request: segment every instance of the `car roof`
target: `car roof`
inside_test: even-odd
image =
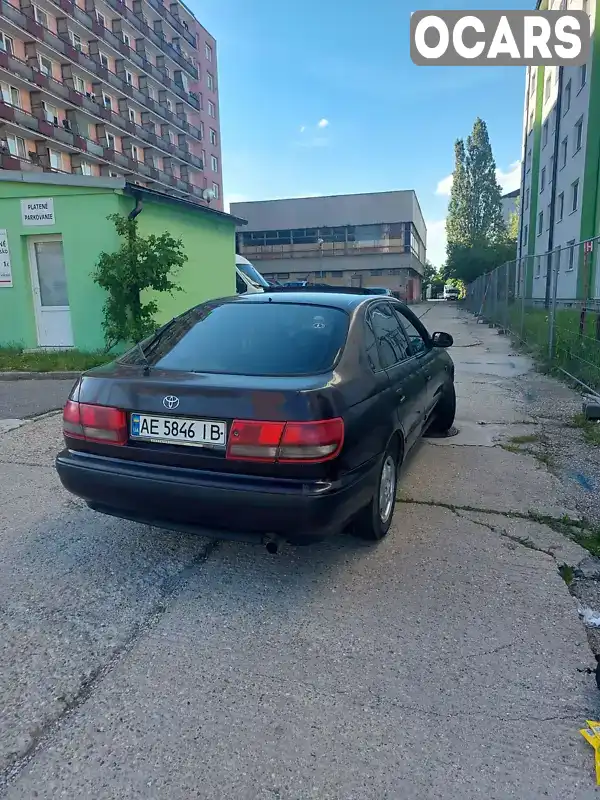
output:
[[[225,302],[262,303],[294,304],[315,305],[326,307],[336,307],[347,310],[353,310],[369,301],[380,300],[382,296],[378,295],[355,294],[340,292],[333,292],[287,291],[282,293],[276,292],[270,292],[238,295],[231,298],[227,298]]]

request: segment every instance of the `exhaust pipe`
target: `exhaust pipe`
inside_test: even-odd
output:
[[[270,535],[265,537],[264,537],[263,541],[269,554],[273,555],[277,554],[279,547],[279,539],[275,536]]]

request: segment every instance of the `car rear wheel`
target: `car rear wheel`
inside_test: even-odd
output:
[[[355,520],[354,532],[363,539],[370,541],[377,541],[385,537],[391,527],[396,501],[397,478],[400,462],[400,451],[397,441],[392,441],[381,459],[378,484],[370,504],[361,511]]]
[[[444,434],[448,433],[454,424],[456,412],[456,396],[454,384],[452,382],[443,392],[434,411],[434,416],[428,431],[429,433]]]

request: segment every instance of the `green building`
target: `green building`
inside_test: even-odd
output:
[[[217,210],[130,184],[121,179],[87,177],[67,174],[0,171],[0,346],[15,344],[28,348],[75,348],[85,351],[100,350],[104,345],[102,315],[105,293],[92,279],[101,251],[114,252],[121,244],[109,215],[118,214],[126,215],[136,208],[142,209],[136,218],[140,235],[169,233],[182,241],[188,260],[175,279],[184,291],[156,295],[159,306],[157,321],[162,323],[193,305],[208,299],[235,294],[235,228],[242,220]]]

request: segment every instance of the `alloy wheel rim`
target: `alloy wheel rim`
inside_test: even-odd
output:
[[[381,521],[384,525],[387,523],[391,515],[395,500],[396,472],[396,466],[394,460],[391,455],[386,455],[382,469],[379,493],[379,512]]]

